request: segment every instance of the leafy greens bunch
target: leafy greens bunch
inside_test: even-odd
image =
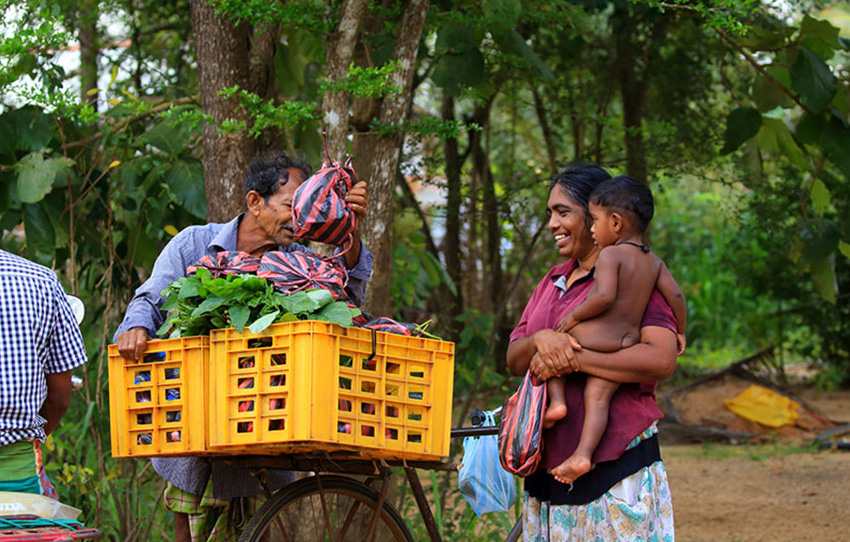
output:
[[[241,332],[246,326],[253,333],[261,332],[273,323],[312,319],[330,322],[343,326],[351,326],[354,317],[360,315],[360,310],[349,306],[343,301],[335,301],[329,291],[318,289],[286,295],[275,290],[272,283],[263,278],[248,274],[236,274],[215,278],[208,269],[200,268],[193,274],[176,280],[163,291],[163,309],[168,311],[168,317],[158,331],[158,336],[171,338],[185,336],[206,335],[212,329],[232,327]]]

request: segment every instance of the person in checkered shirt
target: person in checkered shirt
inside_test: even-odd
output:
[[[35,493],[56,498],[56,492],[44,473],[41,445],[48,435],[55,430],[68,407],[71,395],[71,371],[85,363],[87,359],[80,330],[62,287],[52,270],[0,249],[0,369],[0,491]]]

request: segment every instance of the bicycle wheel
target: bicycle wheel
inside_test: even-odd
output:
[[[262,505],[247,524],[238,542],[338,542],[361,542],[380,541],[413,542],[412,536],[395,509],[384,501],[379,514],[375,514],[380,495],[367,485],[351,478],[334,475],[317,475],[300,480],[281,489]]]

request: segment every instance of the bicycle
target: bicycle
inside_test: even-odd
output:
[[[313,473],[274,492],[267,491],[269,497],[247,523],[238,542],[267,542],[281,540],[289,542],[316,540],[368,542],[381,541],[413,542],[412,535],[400,514],[386,499],[393,467],[402,467],[431,542],[438,542],[442,540],[416,469],[447,471],[456,469],[454,464],[443,462],[368,460],[344,455],[309,454],[231,458],[234,463],[249,467],[264,486],[263,471],[270,468]],[[451,435],[452,439],[473,436],[496,435],[498,427],[477,427],[474,413],[472,427],[452,428]],[[517,520],[505,541],[514,542],[521,538],[521,521]],[[355,479],[352,475],[361,475],[365,480]]]

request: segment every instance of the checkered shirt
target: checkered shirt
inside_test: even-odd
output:
[[[46,422],[39,412],[47,396],[46,374],[66,372],[85,363],[87,359],[80,330],[56,275],[49,269],[4,251],[0,250],[0,447],[20,441],[46,438],[43,427]]]

